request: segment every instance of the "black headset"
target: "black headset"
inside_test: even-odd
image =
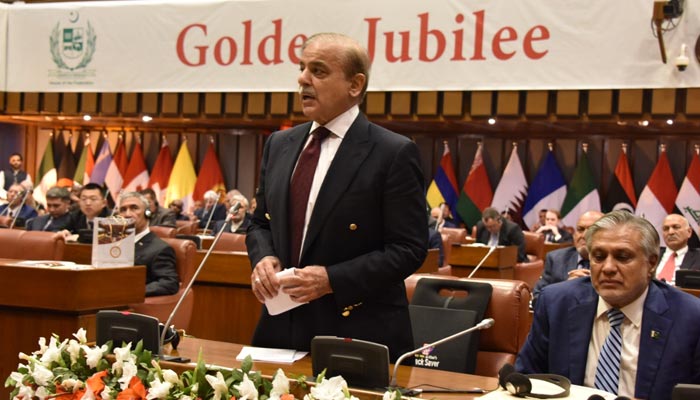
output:
[[[151,218],[153,214],[149,208],[146,208],[144,214],[146,219],[151,219]]]
[[[514,367],[510,364],[505,364],[499,371],[499,385],[510,393],[518,397],[529,397],[541,399],[561,398],[569,396],[571,383],[569,379],[563,376],[554,374],[530,374],[526,375],[515,371]],[[548,382],[562,388],[561,393],[549,394],[532,393],[532,384],[530,379],[536,379]]]

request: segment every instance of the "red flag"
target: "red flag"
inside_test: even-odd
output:
[[[159,203],[163,204],[165,197],[166,191],[173,166],[173,159],[167,142],[164,138],[163,143],[153,168],[148,185],[150,187],[154,190],[158,198]]]
[[[625,150],[620,154],[614,173],[617,178],[625,193],[632,203],[633,206],[636,207],[637,203],[633,180],[629,166],[627,156]]]
[[[138,139],[132,153],[129,164],[124,175],[124,189],[128,191],[138,191],[147,187],[149,182],[149,176],[143,153],[141,148],[141,144]]]
[[[105,183],[109,190],[113,199],[116,201],[118,197],[119,193],[123,186],[124,179],[123,178],[129,163],[124,142],[124,140],[120,138],[120,139],[114,154],[110,165],[109,165],[105,179]]]
[[[689,168],[679,191],[676,201],[676,205],[683,215],[689,222],[696,234],[700,235],[700,158],[698,154],[698,149],[696,149],[696,153],[694,154]]]
[[[658,162],[639,198],[635,214],[645,217],[657,230],[661,238],[662,236],[661,228],[665,217],[673,211],[675,201],[678,194],[678,190],[673,177],[665,150],[666,149],[662,149]]]
[[[225,191],[225,185],[218,158],[216,154],[213,141],[211,141],[209,145],[205,156],[200,168],[199,173],[193,193],[193,200],[202,200],[205,192],[209,190],[220,191]]]

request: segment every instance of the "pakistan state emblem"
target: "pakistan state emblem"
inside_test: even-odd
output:
[[[59,21],[54,28],[50,37],[50,47],[52,59],[58,68],[64,70],[73,71],[87,67],[91,61],[96,48],[96,34],[89,20],[85,26],[79,23],[79,15],[76,11],[69,13],[68,24],[62,24]]]

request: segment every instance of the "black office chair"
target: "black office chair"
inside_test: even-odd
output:
[[[423,278],[418,282],[409,307],[413,329],[414,345],[418,348],[474,326],[483,319],[492,294],[492,286],[486,283],[463,280]],[[477,331],[460,337],[423,352],[415,356],[413,365],[423,367],[463,373],[474,373],[476,366],[476,357],[479,345],[479,333]]]

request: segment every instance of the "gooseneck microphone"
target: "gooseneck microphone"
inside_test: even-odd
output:
[[[236,202],[229,210],[229,212],[226,217],[225,222],[217,233],[210,247],[195,271],[186,288],[178,300],[166,322],[159,341],[159,355],[160,359],[165,359],[163,352],[163,348],[170,325],[186,296],[188,294],[211,253],[219,240],[225,229],[227,224],[231,221],[232,217],[237,213],[241,206],[241,202]],[[175,357],[168,360],[175,361],[179,358]]]
[[[496,249],[497,245],[494,245],[490,247],[488,251],[468,276],[467,279],[470,279],[477,271],[485,261],[493,252]]]
[[[472,332],[478,330],[488,329],[494,325],[495,321],[493,318],[488,318],[483,320],[476,325],[472,327],[436,341],[432,343],[423,346],[419,348],[403,354],[398,358],[395,364],[391,380],[390,381],[390,387],[396,387],[398,366],[408,357],[414,355],[424,350],[450,341],[461,336]]]
[[[29,190],[25,189],[21,192],[22,198],[22,200],[19,206],[18,205],[18,210],[14,216],[10,225],[9,229],[13,229],[14,226],[22,210],[27,198],[29,194]],[[7,209],[9,210],[9,203]]]
[[[221,194],[217,192],[217,197],[216,202],[213,203],[211,210],[208,217],[207,222],[202,233],[206,235],[207,231],[209,227],[214,213],[216,209],[216,207],[221,196]],[[205,208],[206,210],[206,205]]]

